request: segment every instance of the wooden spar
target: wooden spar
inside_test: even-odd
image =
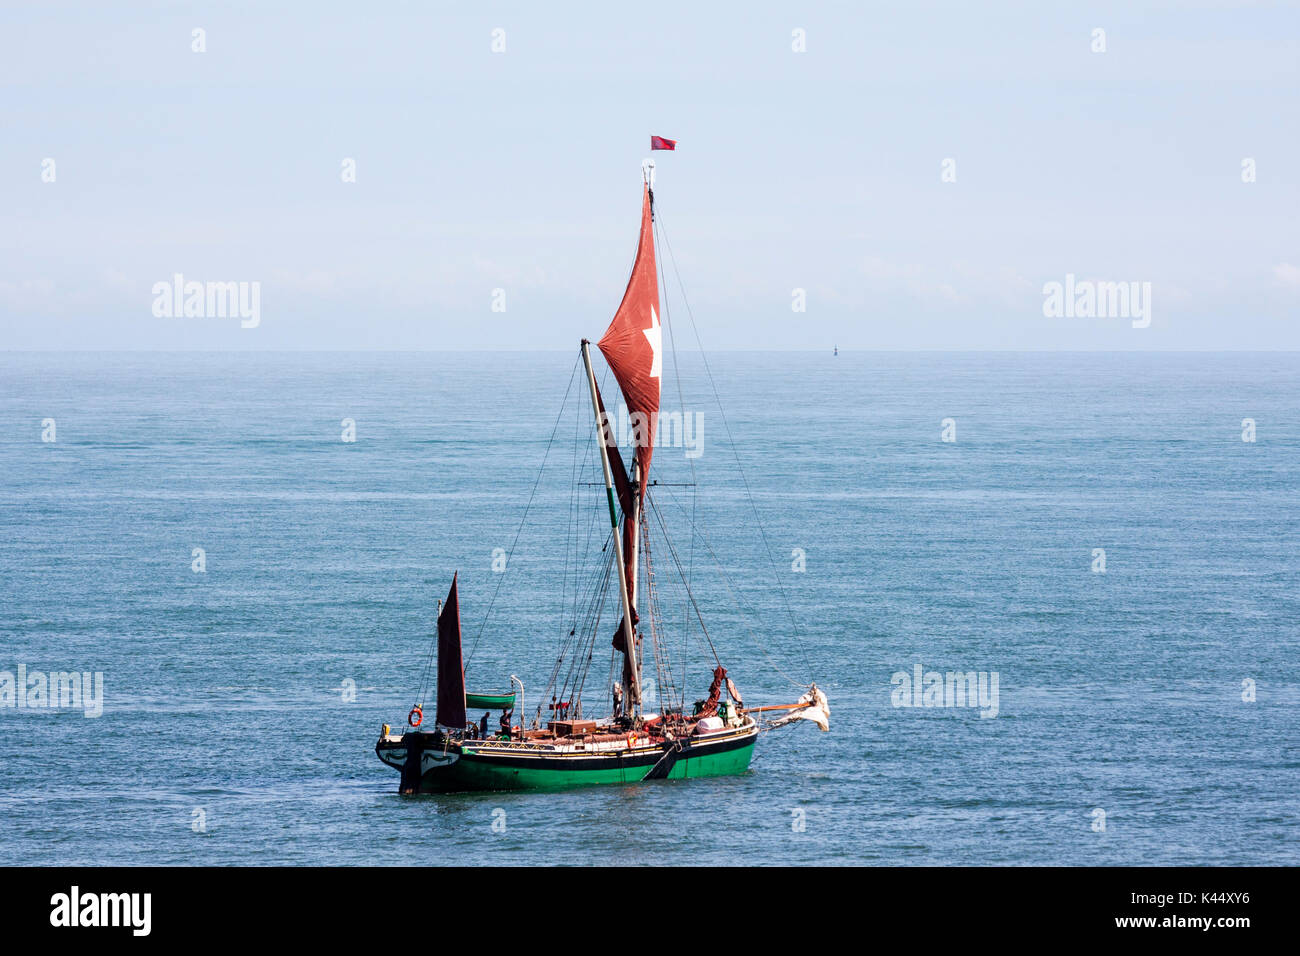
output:
[[[623,613],[623,624],[625,645],[634,687],[628,689],[629,715],[640,706],[640,679],[635,642],[632,626],[632,606],[624,570],[624,557],[618,520],[611,466],[605,440],[606,422],[602,421],[599,396],[590,356],[590,341],[582,339],[581,351],[587,374],[596,424],[597,440],[600,450],[614,541]]]
[[[744,709],[746,713],[754,713],[779,710],[791,710],[810,706],[809,702],[800,703],[785,705],[769,705]]]

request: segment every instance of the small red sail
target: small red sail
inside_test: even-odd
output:
[[[436,723],[450,729],[463,730],[466,724],[465,683],[463,667],[457,584],[458,575],[454,575],[449,594],[438,618],[438,663]]]
[[[659,314],[658,284],[652,225],[651,195],[648,185],[643,188],[643,206],[638,249],[630,278],[621,303],[611,323],[598,344],[621,388],[629,413],[629,422],[640,466],[640,483],[643,496],[653,452],[660,403],[662,336]]]

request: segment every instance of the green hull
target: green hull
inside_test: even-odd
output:
[[[640,783],[650,768],[644,765],[620,766],[605,769],[569,769],[562,766],[529,768],[502,766],[489,759],[463,756],[453,767],[426,774],[422,782],[421,792],[491,791],[514,790],[556,790],[587,785]],[[746,746],[717,754],[701,754],[678,759],[664,779],[680,779],[740,774],[747,770],[753,754],[754,744],[752,739]]]
[[[425,771],[420,778],[419,793],[534,790],[551,791],[592,785],[640,783],[649,776],[655,779],[684,779],[741,774],[749,767],[758,733],[755,728],[710,739],[693,739],[685,748],[669,755],[659,746],[600,753],[557,753],[500,747],[488,742],[466,742],[457,754],[454,750],[443,756],[454,760]]]

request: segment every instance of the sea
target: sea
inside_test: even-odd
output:
[[[426,673],[439,603],[457,572],[470,690],[501,691],[521,680],[527,717],[536,714],[571,628],[587,557],[600,554],[607,512],[593,457],[591,406],[576,351],[529,353],[0,353],[0,857],[6,864],[385,865],[1238,865],[1300,862],[1300,353],[906,353],[841,351],[688,353],[663,368],[663,408],[690,424],[654,450],[651,558],[662,605],[657,624],[680,699],[705,697],[716,655],[749,705],[792,703],[814,681],[830,701],[830,731],[802,721],[763,732],[749,771],[739,776],[533,793],[399,796],[397,775],[373,754],[382,725],[402,726],[413,703],[434,710]],[[606,608],[581,697],[587,716],[609,713],[614,608]],[[90,674],[82,703],[29,696],[33,675]],[[952,691],[969,674],[983,691],[972,704]],[[607,404],[618,405],[617,387],[603,376]]]

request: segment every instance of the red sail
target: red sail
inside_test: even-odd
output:
[[[465,691],[457,585],[457,575],[455,575],[446,601],[438,618],[438,662],[436,723],[450,729],[462,730],[466,725]]]
[[[640,482],[643,495],[653,451],[660,401],[662,336],[659,315],[658,284],[652,227],[651,195],[647,185],[643,192],[643,205],[638,250],[626,291],[614,318],[598,344],[621,388],[628,408],[630,425],[640,467]]]

